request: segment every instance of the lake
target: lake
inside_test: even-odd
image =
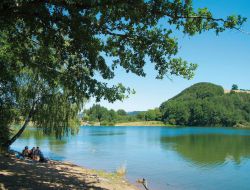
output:
[[[250,189],[250,130],[244,129],[222,128],[188,127],[177,128],[165,127],[81,127],[79,133],[74,136],[65,137],[61,140],[58,140],[53,137],[43,135],[41,131],[33,129],[27,130],[12,146],[13,149],[20,151],[28,144],[29,148],[35,146],[39,146],[45,155],[51,159],[67,161],[89,168],[106,170],[112,172],[121,166],[126,166],[127,170],[126,178],[133,184],[139,178],[143,178],[147,179],[150,190],[181,189],[202,189],[206,190],[223,189]]]

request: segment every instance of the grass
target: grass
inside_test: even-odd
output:
[[[95,174],[100,177],[111,181],[115,183],[124,180],[124,178],[122,177],[125,177],[116,173],[117,172],[110,173],[106,171],[102,170],[93,170],[93,169],[90,171],[94,174]]]
[[[119,122],[111,125],[107,125],[108,126],[160,126],[175,127],[179,127],[179,125],[167,124],[161,121],[129,121],[127,122]],[[95,122],[89,122],[88,125],[91,126],[100,126],[100,124],[101,123]],[[85,125],[85,123],[82,123],[82,125]],[[101,125],[101,126],[105,126],[105,125]]]
[[[246,123],[238,123],[232,127],[241,128],[250,128],[250,123],[248,122],[244,122]]]
[[[118,182],[125,179],[124,178],[124,177],[127,171],[126,165],[124,164],[122,165],[116,169],[117,170],[111,173],[107,172],[103,170],[95,170],[91,169],[91,172],[99,176],[100,177],[110,180],[114,182]]]
[[[115,173],[120,176],[125,176],[125,175],[127,171],[126,165],[124,164],[122,165],[121,166],[117,168]]]
[[[134,122],[128,122],[116,123],[115,126],[170,126],[165,124],[161,121],[136,121]]]

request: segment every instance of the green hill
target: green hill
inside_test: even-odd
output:
[[[248,126],[250,122],[250,94],[244,93],[232,93],[224,94],[224,90],[221,86],[210,83],[197,83],[188,88],[184,90],[176,96],[169,100],[161,104],[160,109],[163,115],[162,117],[163,121],[167,123],[180,125],[203,126]]]
[[[210,83],[202,82],[203,83],[199,83],[195,84],[188,88],[184,90],[180,93],[171,99],[174,100],[189,100],[198,99],[202,99],[210,97],[219,96],[224,94],[224,90],[221,86]]]

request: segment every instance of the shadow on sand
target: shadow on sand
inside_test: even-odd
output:
[[[104,190],[108,190],[104,188],[99,187],[100,179],[94,174],[89,173],[88,171],[69,163],[64,163],[52,161],[49,163],[40,163],[34,162],[30,160],[18,160],[12,156],[8,156],[0,155],[0,189],[63,189],[83,189]]]

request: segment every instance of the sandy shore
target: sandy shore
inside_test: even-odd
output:
[[[108,173],[102,171],[98,171],[86,169],[71,163],[56,161],[51,161],[48,163],[40,163],[34,162],[30,160],[18,160],[15,156],[11,155],[6,155],[0,154],[0,189],[3,190],[8,189],[12,190],[21,189],[65,189],[100,190],[138,190],[138,188],[130,184],[122,177],[116,174]]]

